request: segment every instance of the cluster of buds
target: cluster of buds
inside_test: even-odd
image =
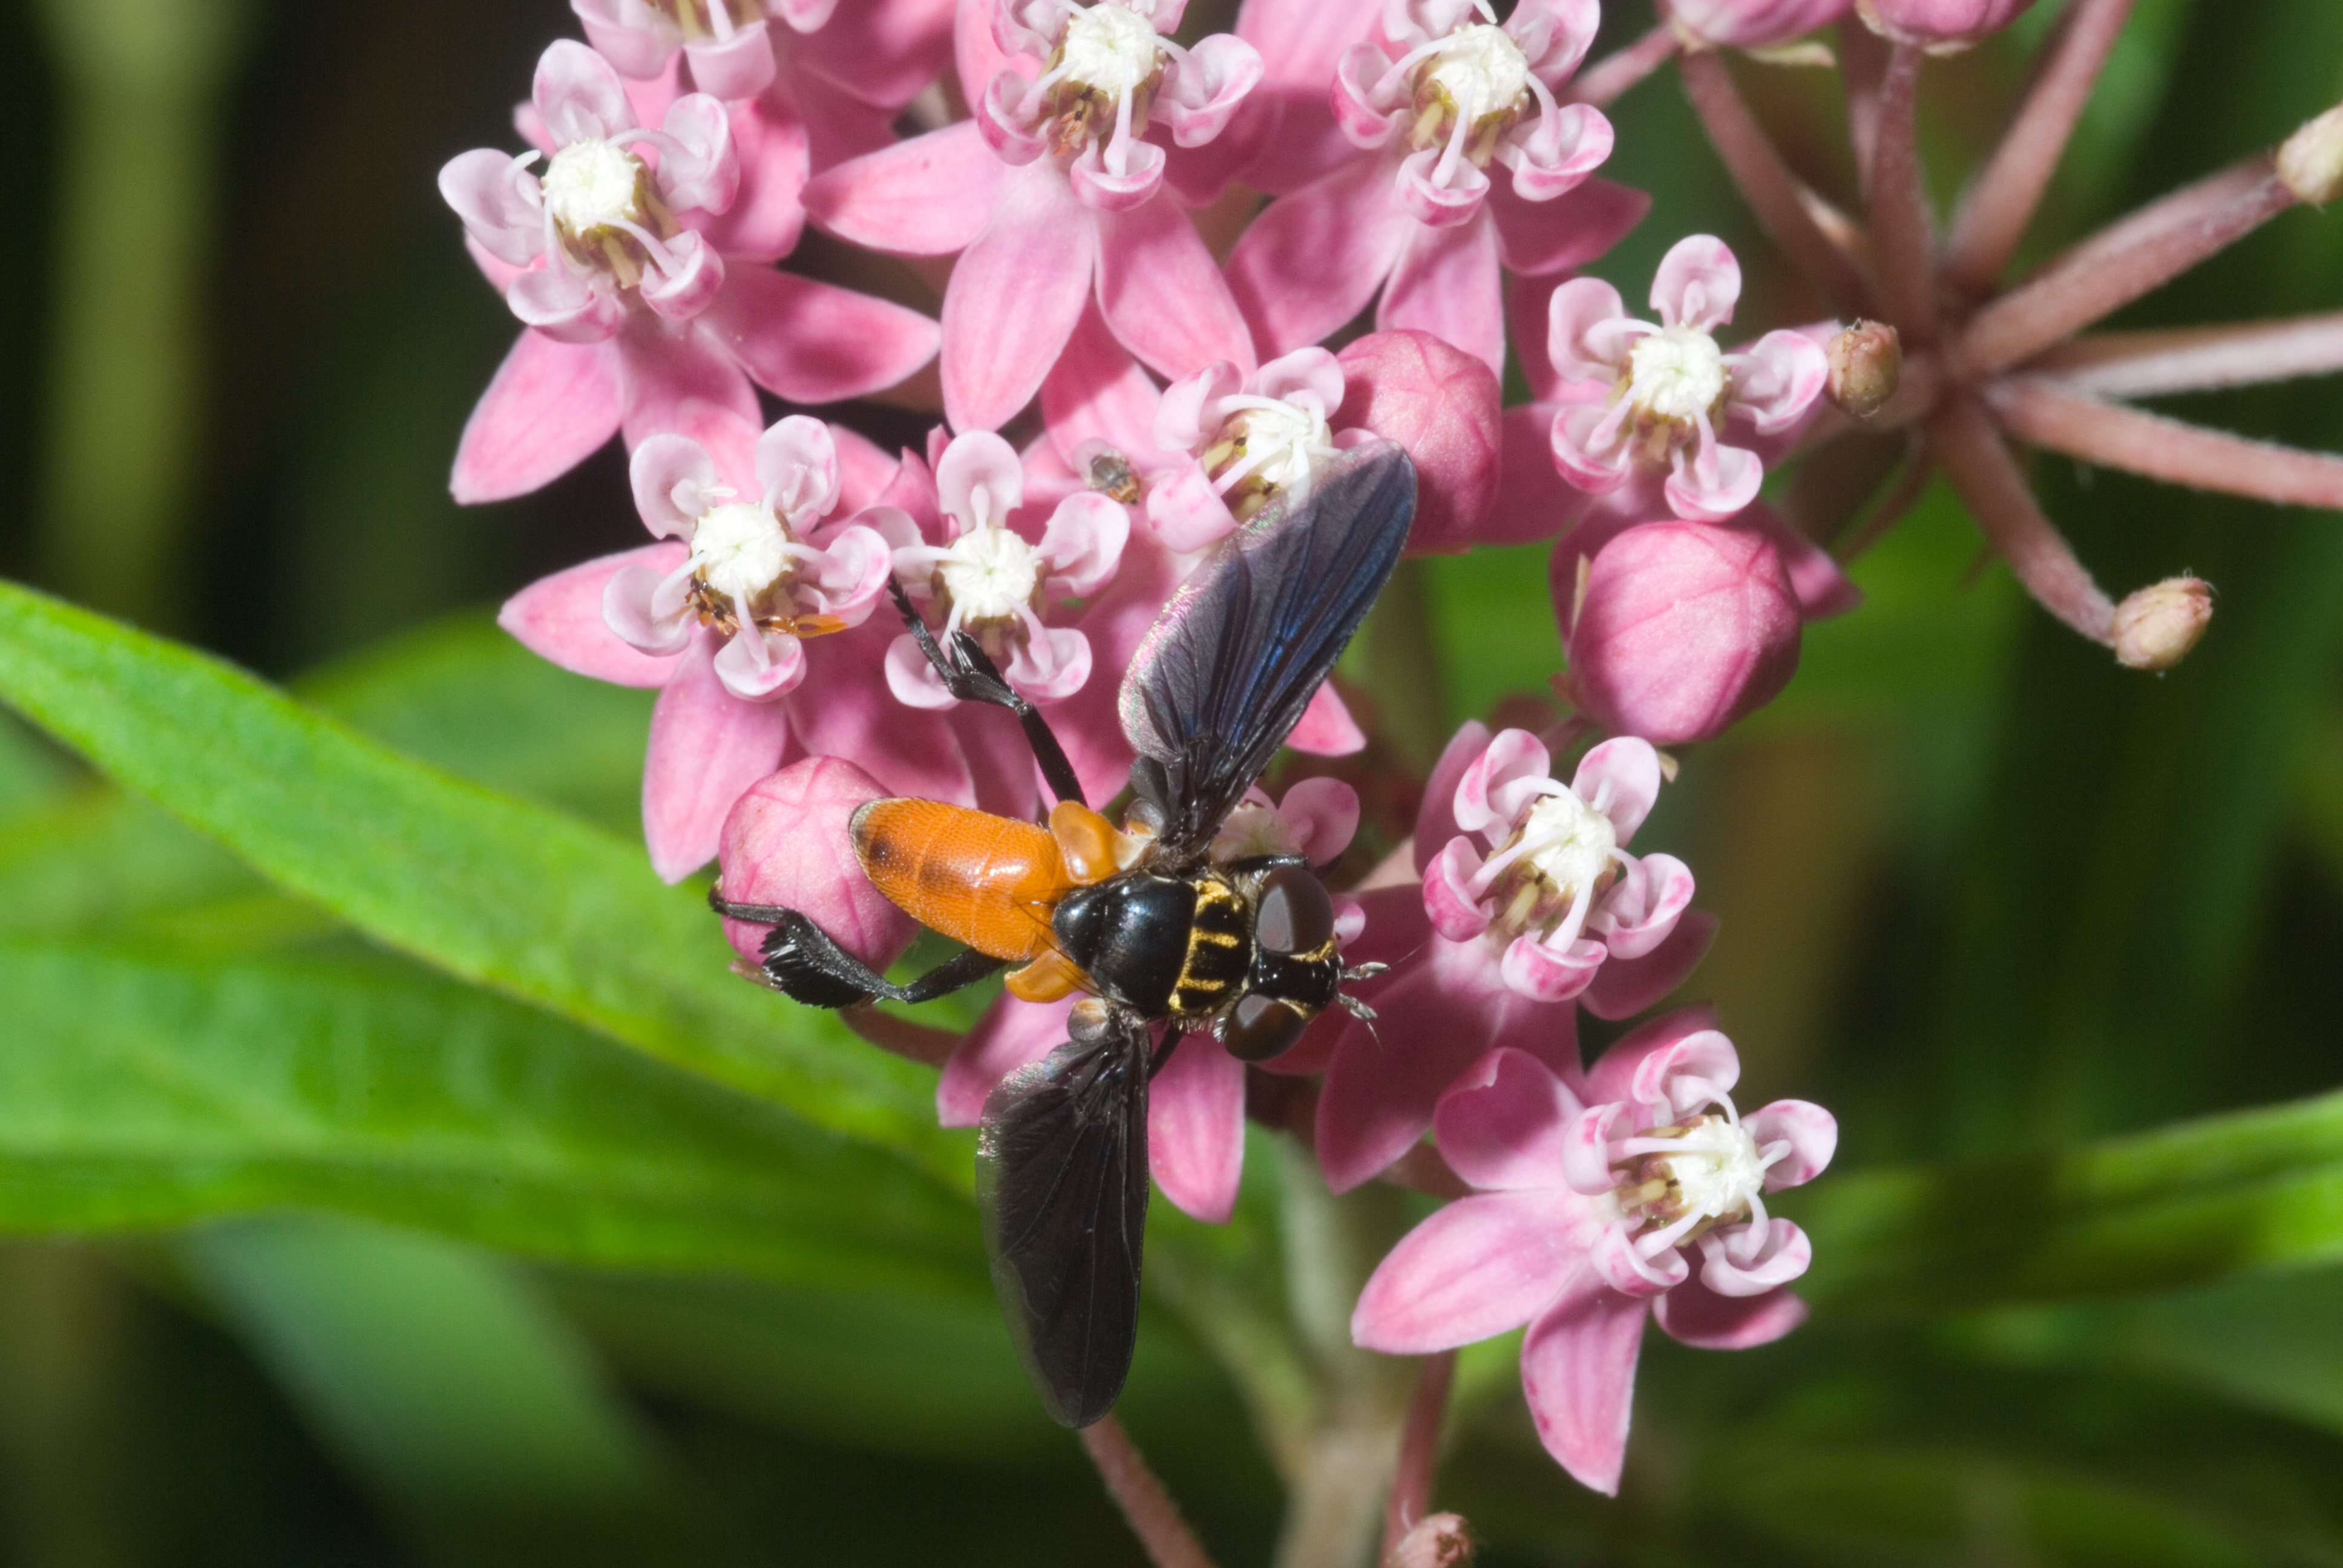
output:
[[[516,123],[530,151],[474,150],[447,165],[440,188],[523,330],[465,429],[452,485],[474,503],[540,487],[618,435],[652,544],[560,572],[514,597],[502,623],[547,658],[595,678],[660,689],[645,760],[644,823],[653,867],[675,881],[719,859],[728,898],[800,910],[866,963],[888,964],[913,935],[847,850],[853,811],[889,794],[1038,818],[1041,788],[1015,727],[961,708],[892,613],[900,598],[935,630],[966,632],[1052,725],[1084,789],[1111,798],[1132,764],[1115,691],[1142,637],[1212,548],[1272,505],[1301,505],[1343,451],[1378,437],[1407,448],[1419,477],[1414,554],[1548,540],[1566,715],[1543,732],[1464,725],[1433,769],[1410,847],[1337,909],[1335,933],[1379,1020],[1331,1010],[1266,1069],[1192,1034],[1151,1087],[1149,1158],[1170,1201],[1210,1221],[1234,1204],[1247,1109],[1285,1104],[1334,1191],[1430,1167],[1460,1198],[1402,1242],[1368,1285],[1353,1326],[1361,1345],[1413,1354],[1527,1325],[1523,1382],[1548,1448],[1589,1486],[1616,1486],[1642,1319],[1700,1345],[1755,1345],[1795,1326],[1807,1241],[1765,1203],[1830,1159],[1831,1119],[1799,1101],[1738,1111],[1733,1049],[1698,1010],[1650,1020],[1587,1069],[1576,1018],[1633,1019],[1688,977],[1715,931],[1682,860],[1629,849],[1685,747],[1716,737],[1792,678],[1805,624],[1856,604],[1841,564],[1881,534],[1939,464],[2016,576],[2049,610],[2138,669],[2171,668],[2206,630],[2211,590],[2180,575],[2118,600],[2102,592],[2032,498],[2010,442],[2266,499],[2343,506],[2343,464],[2142,413],[2124,398],[2343,367],[2329,324],[2074,336],[2286,208],[2343,190],[2343,119],[2323,115],[2282,147],[2164,198],[2006,289],[1999,282],[2127,6],[2075,0],[2011,133],[1939,241],[1913,130],[1919,62],[2006,26],[2024,0],[1670,0],[1654,34],[1581,71],[1601,16],[1583,0],[1248,0],[1234,31],[1180,43],[1181,0],[573,0],[586,39],[552,45]],[[1672,57],[1718,151],[1768,231],[1840,315],[1727,343],[1743,276],[1723,241],[1694,234],[1666,251],[1640,316],[1584,268],[1644,217],[1648,198],[1598,176],[1614,136],[1600,106]],[[1857,118],[1868,227],[1796,184],[1716,53],[1778,54],[1834,22]],[[934,1048],[942,1121],[973,1122],[993,1085],[1067,1037],[1068,1008],[1010,996],[965,1037]],[[1864,516],[1777,509],[1760,498],[1769,475],[1886,430],[1908,433],[1907,474]],[[1334,862],[1361,820],[1350,787],[1313,779],[1237,809],[1221,850]],[[935,316],[784,269],[808,222],[844,246],[953,261]],[[766,426],[759,389],[800,406],[888,394],[940,415],[922,449],[894,452],[801,414]],[[1330,688],[1292,735],[1299,750],[1360,752],[1370,736]],[[1271,198],[1219,259],[1191,216],[1242,185]],[[1407,1535],[1423,1561],[1465,1548],[1451,1515]],[[1509,367],[1533,400],[1500,411]],[[1271,1073],[1322,1081],[1281,1098]]]

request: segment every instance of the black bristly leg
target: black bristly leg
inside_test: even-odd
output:
[[[1167,1065],[1184,1035],[1184,1029],[1175,1024],[1169,1029],[1160,1046],[1156,1048],[1148,1068],[1148,1078],[1150,1081]]]
[[[769,983],[794,1000],[813,1007],[841,1008],[880,999],[912,1003],[936,1000],[983,979],[1005,966],[1005,961],[971,949],[960,953],[903,986],[893,983],[842,949],[804,914],[783,907],[739,904],[722,900],[712,889],[709,900],[711,908],[727,918],[775,926],[764,940],[762,969]]]
[[[890,592],[909,630],[952,697],[1004,708],[1018,717],[1046,781],[1058,799],[1086,804],[1081,789],[1064,750],[1039,710],[1011,686],[976,640],[964,632],[951,633],[951,651],[948,656],[912,604],[900,581],[890,580]]]

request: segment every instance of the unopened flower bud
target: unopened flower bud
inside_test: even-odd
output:
[[[1383,1568],[1469,1568],[1475,1553],[1463,1517],[1451,1512],[1428,1515],[1415,1524],[1384,1559]]]
[[[1934,53],[1951,53],[1970,47],[1986,35],[2006,26],[2031,5],[2033,0],[1855,0],[1855,9],[1872,30],[1899,43],[1916,44]]]
[[[2113,625],[2114,647],[2119,662],[2133,668],[2160,671],[2177,665],[2198,641],[2213,614],[2210,586],[2196,577],[2179,577],[2165,580],[2130,594],[2116,608]]]
[[[2338,106],[2304,125],[2282,144],[2274,159],[2280,178],[2299,200],[2308,205],[2323,206],[2343,193],[2343,106]]]
[[[1835,20],[1848,9],[1849,0],[1674,0],[1668,12],[1679,35],[1701,45],[1760,50],[1780,45]]]
[[[1899,334],[1892,325],[1858,318],[1852,326],[1835,335],[1825,347],[1829,371],[1826,392],[1833,403],[1854,418],[1868,419],[1894,396],[1900,379],[1902,358]]]
[[[906,950],[917,928],[872,885],[855,857],[850,825],[859,807],[889,792],[855,764],[838,758],[816,757],[799,760],[756,783],[737,800],[722,828],[719,887],[723,897],[736,903],[782,906],[800,911],[855,957],[881,969]],[[767,926],[727,919],[724,931],[748,965],[758,963]]]
[[[1604,546],[1587,567],[1581,597],[1577,558],[1557,558],[1552,576],[1558,612],[1579,601],[1568,634],[1567,694],[1584,712],[1614,734],[1638,736],[1662,746],[1711,739],[1776,695],[1797,668],[1802,618],[1796,594],[1775,546],[1757,528],[1671,520],[1627,528]]]

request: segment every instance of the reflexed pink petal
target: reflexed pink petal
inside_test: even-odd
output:
[[[1424,910],[1433,930],[1448,941],[1471,941],[1487,929],[1492,918],[1470,885],[1483,861],[1469,838],[1460,835],[1448,839],[1422,871]]]
[[[1677,242],[1663,258],[1656,271],[1649,301],[1665,327],[1690,326],[1708,332],[1731,320],[1743,285],[1739,265],[1725,244],[1713,236],[1694,235]]]
[[[1482,520],[1496,496],[1501,443],[1498,380],[1482,360],[1426,332],[1405,330],[1369,334],[1348,345],[1338,357],[1344,392],[1332,422],[1337,429],[1363,427],[1405,447],[1417,467],[1419,501],[1407,548],[1414,554],[1455,552],[1481,541]]]
[[[1652,1303],[1660,1328],[1680,1342],[1706,1350],[1743,1350],[1772,1342],[1798,1326],[1808,1315],[1805,1304],[1785,1288],[1746,1297],[1725,1297],[1707,1289],[1696,1277],[1669,1291]]]
[[[729,39],[701,38],[687,41],[683,48],[691,68],[693,80],[700,90],[719,99],[744,99],[757,95],[772,80],[775,65],[772,43],[766,37],[767,28],[762,19],[739,26]]]
[[[622,433],[630,449],[655,433],[686,431],[700,439],[705,427],[717,422],[717,410],[731,416],[750,431],[762,427],[761,413],[749,378],[709,331],[709,313],[692,322],[670,322],[647,312],[634,313],[617,341],[622,388]]]
[[[1711,1232],[1700,1240],[1703,1261],[1699,1273],[1700,1282],[1717,1293],[1733,1298],[1765,1294],[1805,1274],[1811,1263],[1811,1241],[1793,1221],[1776,1218]]]
[[[1368,740],[1331,681],[1322,686],[1312,699],[1296,728],[1287,737],[1286,745],[1306,754],[1333,757],[1353,755],[1363,749]]]
[[[842,164],[814,177],[804,189],[803,201],[809,216],[823,230],[873,249],[901,255],[950,255],[973,245],[1003,197],[1011,172],[984,143],[974,122],[962,122]]]
[[[1805,619],[1809,621],[1834,617],[1855,608],[1862,599],[1862,593],[1828,553],[1763,502],[1752,503],[1738,521],[1760,528],[1774,544],[1787,572]]]
[[[727,815],[744,792],[778,766],[789,731],[781,705],[745,702],[726,691],[714,672],[712,638],[696,638],[660,694],[651,721],[643,782],[644,827],[653,869],[666,882],[679,881],[715,857]]]
[[[618,349],[608,343],[580,346],[559,343],[535,331],[524,329],[468,420],[461,437],[449,487],[457,502],[475,505],[529,493],[567,472],[616,434],[619,426],[620,378]]]
[[[1377,327],[1386,330],[1413,328],[1427,332],[1481,359],[1494,376],[1503,377],[1505,347],[1502,292],[1494,223],[1485,212],[1453,228],[1418,228],[1394,262],[1377,314]]]
[[[1434,1131],[1440,1151],[1453,1170],[1475,1187],[1485,1190],[1550,1189],[1562,1186],[1563,1140],[1583,1110],[1576,1095],[1537,1059],[1517,1050],[1500,1049],[1475,1064],[1441,1097],[1434,1111]]]
[[[1455,1201],[1434,1213],[1400,1241],[1369,1278],[1351,1320],[1354,1343],[1391,1354],[1423,1354],[1485,1339],[1520,1326],[1548,1308],[1576,1271],[1592,1220],[1583,1200],[1565,1191],[1549,1189],[1475,1195]]]
[[[1586,491],[1566,482],[1557,474],[1548,443],[1557,405],[1537,402],[1505,409],[1501,419],[1500,467],[1494,498],[1482,515],[1476,531],[1478,543],[1498,545],[1534,542],[1564,533],[1581,520],[1593,500]]]
[[[1262,351],[1275,356],[1317,342],[1355,317],[1373,298],[1415,226],[1393,194],[1390,164],[1381,156],[1358,156],[1294,195],[1274,202],[1250,225],[1230,256],[1226,271],[1229,287]]]
[[[792,41],[792,55],[799,63],[882,110],[899,110],[952,65],[953,0],[855,0],[839,6],[829,24]]]
[[[732,902],[781,905],[804,914],[853,955],[882,970],[904,950],[916,932],[915,923],[873,888],[854,855],[848,824],[858,807],[884,794],[878,782],[850,762],[837,758],[807,758],[757,781],[744,792],[722,825],[720,890]],[[755,962],[767,926],[727,920],[725,934],[743,958]]]
[[[1532,1325],[1521,1352],[1523,1389],[1539,1437],[1550,1454],[1581,1483],[1606,1495],[1616,1495],[1630,1417],[1634,1376],[1647,1303],[1604,1287],[1590,1272],[1582,1272],[1564,1297]]]
[[[1825,1170],[1835,1151],[1837,1138],[1836,1120],[1824,1108],[1801,1100],[1776,1101],[1744,1117],[1743,1123],[1763,1151],[1777,1141],[1786,1141],[1791,1147],[1783,1158],[1767,1169],[1765,1190],[1775,1191],[1803,1184]]]
[[[1606,962],[1579,1001],[1593,1016],[1614,1020],[1633,1017],[1670,993],[1691,974],[1715,938],[1717,922],[1713,913],[1692,910],[1681,916],[1659,946],[1644,957],[1630,959],[1615,955]]]
[[[1099,214],[1098,304],[1113,334],[1145,365],[1169,378],[1192,375],[1218,361],[1229,361],[1249,374],[1255,367],[1252,338],[1216,263],[1183,210],[1172,201],[1155,200],[1132,210]]]
[[[540,55],[532,89],[532,104],[559,146],[591,139],[607,139],[637,125],[620,80],[609,63],[583,44],[565,39],[555,42]]]
[[[1096,219],[1074,199],[1061,176],[1044,164],[1021,171],[997,201],[991,223],[962,256],[953,273],[943,307],[944,347],[942,377],[947,413],[956,429],[993,429],[1015,415],[1033,397],[1080,319],[1091,289],[1097,247]]]
[[[860,397],[897,384],[933,358],[940,338],[937,324],[920,314],[883,299],[768,268],[740,268],[708,311],[709,324],[761,386],[791,401],[818,404]]]
[[[974,1029],[956,1047],[943,1067],[937,1088],[939,1122],[945,1127],[977,1126],[987,1098],[1002,1079],[1018,1068],[1041,1060],[1069,1037],[1069,1018],[1077,998],[1044,1004],[1028,1003],[1004,992],[990,1006]]]
[[[1586,1100],[1590,1103],[1629,1101],[1636,1076],[1651,1060],[1665,1055],[1694,1036],[1716,1031],[1717,1020],[1714,1009],[1704,1004],[1677,1009],[1645,1022],[1615,1042],[1588,1070]]]
[[[1487,726],[1476,720],[1467,720],[1447,742],[1431,771],[1414,829],[1413,847],[1416,868],[1420,875],[1434,855],[1462,829],[1455,819],[1455,794],[1464,774],[1486,750],[1493,736]]]
[[[1513,192],[1511,182],[1497,181],[1489,196],[1488,209],[1495,223],[1502,258],[1509,269],[1525,275],[1544,275],[1582,266],[1605,254],[1638,225],[1652,205],[1648,194],[1601,178],[1591,178],[1564,195],[1545,202],[1526,201]]]
[[[810,753],[851,758],[893,795],[933,799],[959,805],[977,805],[977,784],[950,718],[943,713],[906,709],[890,694],[885,666],[886,652],[899,635],[893,617],[874,616],[857,628],[816,639],[808,651],[815,666],[809,679],[784,699],[796,743]],[[1008,734],[1022,739],[1014,722],[1007,722]],[[1004,717],[988,709],[988,718]]]
[[[868,437],[843,426],[831,426],[830,431],[837,453],[840,470],[838,497],[832,516],[846,518],[876,503],[894,479],[901,465],[900,457],[889,455]]]
[[[687,553],[680,544],[661,543],[593,559],[538,580],[508,599],[498,614],[498,624],[531,651],[572,672],[625,686],[646,688],[664,685],[678,665],[676,658],[652,658],[637,651],[609,631],[602,620],[602,596],[611,578],[628,568],[641,567],[663,576],[678,568]]]
[[[1589,803],[1601,799],[1603,811],[1609,818],[1619,843],[1623,846],[1629,842],[1657,800],[1663,779],[1658,755],[1649,743],[1630,736],[1602,742],[1584,754],[1572,780],[1572,791]]]
[[[1150,1086],[1148,1112],[1149,1169],[1166,1197],[1185,1213],[1211,1223],[1225,1222],[1232,1211],[1241,1179],[1244,1141],[1244,1067],[1206,1032],[1192,1031],[1183,1037]]]
[[[1085,307],[1071,338],[1041,387],[1041,407],[1051,441],[1060,456],[1071,462],[1077,448],[1087,441],[1099,440],[1144,468],[1164,461],[1155,437],[1159,395],[1154,384],[1113,336],[1092,303]]]

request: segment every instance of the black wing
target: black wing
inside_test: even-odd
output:
[[[1143,1021],[1112,1015],[1095,1039],[1071,1040],[1003,1081],[986,1102],[979,1144],[978,1194],[993,1280],[1021,1359],[1052,1418],[1069,1427],[1085,1427],[1108,1414],[1123,1386],[1136,1339],[1142,1241],[1149,1183],[1146,1136],[1149,1033]]]
[[[1121,725],[1141,759],[1132,772],[1133,787],[1164,814],[1159,850],[1173,861],[1201,854],[1245,789],[1261,776],[1357,628],[1397,564],[1412,522],[1415,500],[1415,469],[1402,447],[1379,440],[1336,461],[1302,508],[1272,506],[1235,536],[1172,598],[1135,657],[1120,695]]]

